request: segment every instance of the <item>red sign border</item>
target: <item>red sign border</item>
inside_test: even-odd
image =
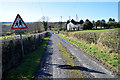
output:
[[[19,14],[18,13],[13,24],[11,28],[12,30],[19,29],[27,29],[28,27],[27,26]],[[20,18],[25,26],[25,27],[13,28],[13,26],[14,26],[16,21],[19,16]]]

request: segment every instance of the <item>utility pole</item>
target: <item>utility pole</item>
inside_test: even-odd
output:
[[[42,19],[43,19],[44,22],[45,20],[45,16],[44,15]]]
[[[62,26],[62,15],[61,17],[61,28]]]
[[[59,29],[61,32],[62,26],[62,16],[60,16],[61,19],[59,23]]]
[[[62,21],[62,15],[61,17],[61,23]]]
[[[69,15],[69,22],[71,20]]]
[[[47,23],[48,21],[49,23],[50,19],[47,15],[46,20]]]
[[[78,23],[78,17],[76,13],[76,20]]]

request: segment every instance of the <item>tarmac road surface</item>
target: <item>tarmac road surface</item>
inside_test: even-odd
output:
[[[82,75],[82,78],[112,78],[114,80],[115,80],[116,76],[112,74],[113,73],[108,70],[103,67],[105,66],[100,65],[97,61],[78,48],[77,48],[72,44],[71,44],[63,39],[61,37],[54,33],[50,32],[51,33],[50,40],[48,42],[47,48],[44,56],[39,66],[37,72],[36,70],[35,79],[36,80],[43,78],[73,78],[70,75],[70,71],[73,70],[73,71],[75,70],[79,70]],[[73,55],[73,58],[72,58],[74,61],[75,66],[70,65],[66,65],[64,60],[62,56],[61,57],[61,53],[58,46],[58,42],[55,40],[58,40],[61,44],[72,57]],[[107,79],[109,80],[111,79]]]

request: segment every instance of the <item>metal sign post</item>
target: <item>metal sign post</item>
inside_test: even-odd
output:
[[[24,52],[23,43],[22,34],[20,33],[21,44],[22,52],[23,58],[24,56]]]

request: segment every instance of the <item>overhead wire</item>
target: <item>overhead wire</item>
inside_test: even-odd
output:
[[[45,19],[44,12],[42,6],[41,2],[42,3],[40,0],[39,1],[39,7],[41,11],[40,15],[42,12],[42,17],[40,17],[44,19],[43,20]]]

